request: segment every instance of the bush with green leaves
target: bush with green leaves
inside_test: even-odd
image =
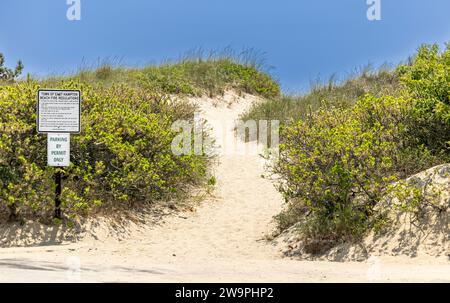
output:
[[[375,97],[367,95],[350,108],[323,108],[306,118],[286,127],[282,132],[283,142],[280,146],[280,157],[274,167],[274,172],[281,177],[279,188],[288,202],[288,207],[278,218],[280,228],[285,229],[299,222],[306,242],[312,252],[330,247],[341,241],[352,241],[361,237],[368,228],[376,223],[377,217],[375,210],[376,205],[388,192],[389,184],[440,162],[424,146],[414,146],[406,133],[405,117],[409,112],[412,105],[411,99],[398,97]]]
[[[398,71],[401,81],[405,86],[415,102],[412,114],[412,121],[410,131],[412,136],[416,137],[419,144],[424,144],[437,153],[443,152],[450,155],[450,42],[444,51],[440,51],[438,45],[425,45],[420,48],[417,54],[409,64],[399,66]]]
[[[171,130],[172,123],[179,119],[192,121],[195,109],[193,106],[181,101],[174,101],[163,95],[147,90],[132,88],[125,85],[114,85],[110,87],[94,86],[72,81],[62,81],[59,85],[51,88],[68,89],[79,89],[82,93],[82,131],[80,135],[72,135],[71,144],[71,166],[63,169],[63,182],[62,205],[63,213],[70,217],[105,210],[128,208],[184,195],[190,187],[205,181],[207,171],[208,157],[199,155],[191,155],[175,156],[171,150],[171,143],[177,133]],[[53,209],[54,185],[53,174],[57,168],[47,167],[46,152],[46,135],[36,134],[36,96],[41,84],[33,81],[28,81],[0,87],[0,202],[1,214],[9,213],[10,218],[25,217],[51,218]]]
[[[384,198],[392,194],[398,197],[409,197],[418,189],[396,186],[413,174],[450,160],[449,142],[450,138],[450,43],[446,50],[440,53],[438,46],[423,46],[408,64],[399,66],[394,73],[380,73],[370,87],[377,90],[362,97],[358,96],[358,90],[348,89],[350,81],[339,87],[322,88],[296,100],[279,105],[274,101],[255,106],[248,116],[270,116],[276,113],[289,118],[281,133],[280,157],[272,169],[280,178],[279,188],[288,203],[286,208],[277,218],[281,231],[297,224],[305,241],[306,250],[315,253],[323,251],[342,241],[355,241],[371,228],[378,229],[384,221],[383,214],[377,207]],[[412,205],[416,208],[408,211],[416,212],[425,201],[415,198],[413,204],[405,201],[398,201],[403,205]],[[355,83],[362,83],[363,75]]]

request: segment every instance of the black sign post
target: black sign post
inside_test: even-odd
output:
[[[62,174],[61,169],[56,169],[54,176],[56,188],[55,189],[55,212],[54,217],[57,219],[62,219],[61,203],[62,183]]]

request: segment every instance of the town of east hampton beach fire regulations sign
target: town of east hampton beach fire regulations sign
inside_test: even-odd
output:
[[[81,117],[81,93],[77,90],[38,90],[38,97],[37,120],[37,129],[38,133],[80,133],[81,129],[80,119]]]

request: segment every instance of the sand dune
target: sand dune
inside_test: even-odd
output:
[[[273,227],[272,217],[280,211],[283,204],[282,198],[269,179],[260,177],[264,174],[264,161],[256,154],[245,155],[223,154],[218,157],[214,171],[217,181],[216,191],[193,211],[176,212],[165,216],[155,224],[154,215],[143,215],[140,221],[112,228],[105,219],[91,225],[81,234],[49,228],[15,226],[1,227],[0,232],[3,242],[0,251],[0,282],[75,282],[115,282],[119,281],[166,282],[319,282],[399,281],[403,282],[442,281],[450,282],[450,264],[447,257],[422,257],[414,259],[405,256],[389,257],[375,257],[363,262],[338,263],[325,261],[301,261],[285,258],[277,247],[264,239]],[[253,102],[257,102],[258,98],[248,95],[240,96],[228,91],[223,98],[214,99],[204,98],[192,100],[200,105],[202,115],[214,129],[217,140],[232,145],[234,140],[232,127],[220,127],[237,118]],[[229,139],[222,141],[220,128],[229,135]],[[29,247],[9,247],[19,245]]]

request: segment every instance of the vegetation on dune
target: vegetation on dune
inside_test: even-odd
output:
[[[268,75],[257,70],[255,67],[238,64],[229,59],[220,59],[211,61],[186,61],[179,63],[147,68],[137,73],[136,76],[143,84],[151,88],[172,94],[179,94],[202,95],[206,93],[211,97],[222,94],[226,89],[234,89],[239,91],[262,96],[267,98],[279,96],[280,92],[279,85]]]
[[[413,188],[399,188],[396,182],[424,169],[450,161],[450,122],[449,118],[450,74],[450,45],[441,53],[437,46],[423,46],[410,64],[400,66],[388,77],[398,82],[382,92],[376,88],[376,94],[365,91],[362,98],[353,90],[347,90],[349,81],[341,87],[313,91],[311,95],[299,98],[296,102],[312,100],[312,105],[316,105],[321,91],[328,98],[322,101],[317,111],[305,111],[303,105],[294,104],[290,110],[282,105],[274,105],[275,111],[268,116],[279,114],[283,117],[289,117],[288,122],[281,132],[280,156],[272,168],[280,178],[279,189],[286,199],[287,207],[277,218],[281,231],[295,225],[299,228],[308,252],[319,253],[341,242],[358,240],[370,228],[379,230],[386,221],[377,207],[385,195],[394,194],[406,200],[419,192]],[[349,96],[343,107],[341,101],[345,101],[345,93]],[[356,78],[352,83],[365,81]],[[248,115],[260,115],[257,111]],[[264,105],[258,108],[271,108]]]
[[[68,216],[73,217],[79,214],[86,214],[106,208],[127,208],[144,203],[148,204],[181,194],[191,186],[206,180],[208,157],[199,155],[175,156],[171,150],[171,143],[177,133],[171,130],[172,123],[179,119],[192,120],[195,108],[189,104],[171,101],[166,97],[151,91],[132,88],[120,84],[109,87],[94,86],[72,81],[63,81],[57,87],[61,89],[79,89],[83,92],[82,134],[72,136],[71,145],[71,166],[64,169],[63,212]],[[40,83],[33,81],[29,81],[0,87],[0,172],[1,180],[0,205],[4,214],[7,209],[11,218],[24,217],[49,218],[52,214],[54,194],[53,168],[47,167],[46,150],[46,135],[36,134],[36,91],[42,87]]]
[[[186,197],[191,187],[213,182],[213,178],[208,179],[209,156],[192,154],[179,156],[172,154],[172,143],[177,133],[170,128],[176,120],[193,121],[196,107],[182,100],[174,100],[171,95],[218,95],[229,89],[273,98],[279,94],[279,86],[270,76],[262,72],[253,64],[242,64],[225,57],[212,59],[187,59],[177,63],[146,67],[141,69],[115,68],[105,64],[92,71],[85,70],[73,76],[34,80],[12,81],[20,74],[22,67],[21,62],[14,72],[1,66],[0,74],[5,81],[0,87],[0,214],[11,219],[26,218],[50,219],[53,213],[54,185],[53,175],[55,168],[47,167],[46,150],[46,135],[36,134],[36,97],[39,88],[78,89],[82,90],[82,133],[71,137],[71,167],[63,169],[62,211],[69,218],[106,210],[127,208],[169,199]]]
[[[174,101],[170,95],[198,96],[206,94],[212,97],[231,89],[264,97],[268,101],[253,105],[251,110],[243,115],[243,119],[281,120],[280,157],[273,163],[272,170],[281,179],[277,187],[287,201],[286,209],[277,216],[280,231],[298,225],[308,251],[318,253],[343,241],[357,241],[370,229],[380,230],[387,221],[377,207],[386,195],[394,194],[405,199],[418,192],[414,189],[396,187],[397,182],[419,171],[450,160],[450,44],[443,52],[436,46],[423,46],[411,61],[393,70],[367,71],[339,85],[332,82],[313,88],[310,94],[302,96],[280,96],[279,84],[253,64],[242,64],[229,58],[191,59],[139,69],[119,68],[103,65],[94,70],[86,70],[69,77],[13,82],[22,69],[14,71],[2,68],[5,82],[0,88],[0,213],[15,217],[49,218],[52,214],[54,186],[53,169],[46,166],[46,137],[36,133],[35,95],[39,88],[58,88],[81,89],[83,94],[82,135],[72,136],[72,164],[64,173],[63,212],[71,217],[106,209],[129,207],[185,195],[191,186],[216,182],[207,178],[209,159],[206,155],[175,156],[171,150],[171,144],[177,133],[171,130],[172,123],[179,119],[192,121],[195,108],[182,100]]]
[[[450,42],[447,46],[446,51],[440,53],[438,45],[428,46],[422,46],[410,65],[399,66],[398,73],[402,82],[414,100],[413,110],[411,114],[413,121],[410,131],[412,136],[416,138],[418,144],[423,144],[430,148],[435,152],[446,151],[447,153],[450,146]]]
[[[375,96],[391,95],[396,93],[400,89],[397,75],[388,69],[381,69],[377,71],[371,71],[368,67],[356,76],[352,77],[340,85],[336,83],[331,78],[328,84],[315,84],[308,94],[298,96],[294,95],[285,95],[275,98],[270,98],[265,102],[256,104],[242,115],[243,120],[279,120],[283,123],[303,119],[312,112],[316,111],[323,106],[332,106],[345,108],[353,104],[360,98],[368,94]]]
[[[320,248],[327,248],[340,241],[357,239],[370,227],[380,223],[375,210],[378,204],[388,192],[388,185],[415,173],[440,163],[441,158],[434,156],[425,146],[417,146],[407,135],[408,126],[405,117],[411,101],[400,97],[375,97],[367,95],[349,109],[323,108],[307,118],[287,127],[282,134],[284,142],[280,147],[280,157],[273,170],[282,177],[279,189],[289,203],[286,211],[277,217],[281,229],[285,229],[303,220],[302,232],[312,251],[316,251],[318,243]]]
[[[194,96],[208,95],[212,97],[223,94],[226,90],[231,89],[241,92],[258,95],[267,98],[274,98],[280,96],[280,86],[269,74],[261,71],[254,63],[242,63],[230,57],[219,57],[217,58],[196,58],[186,59],[176,63],[169,63],[137,69],[131,68],[115,68],[107,64],[103,64],[95,70],[85,70],[68,78],[87,83],[100,83],[104,85],[111,85],[115,83],[125,83],[130,86],[139,87],[166,94],[172,94]],[[51,83],[60,81],[60,77],[46,80]]]

